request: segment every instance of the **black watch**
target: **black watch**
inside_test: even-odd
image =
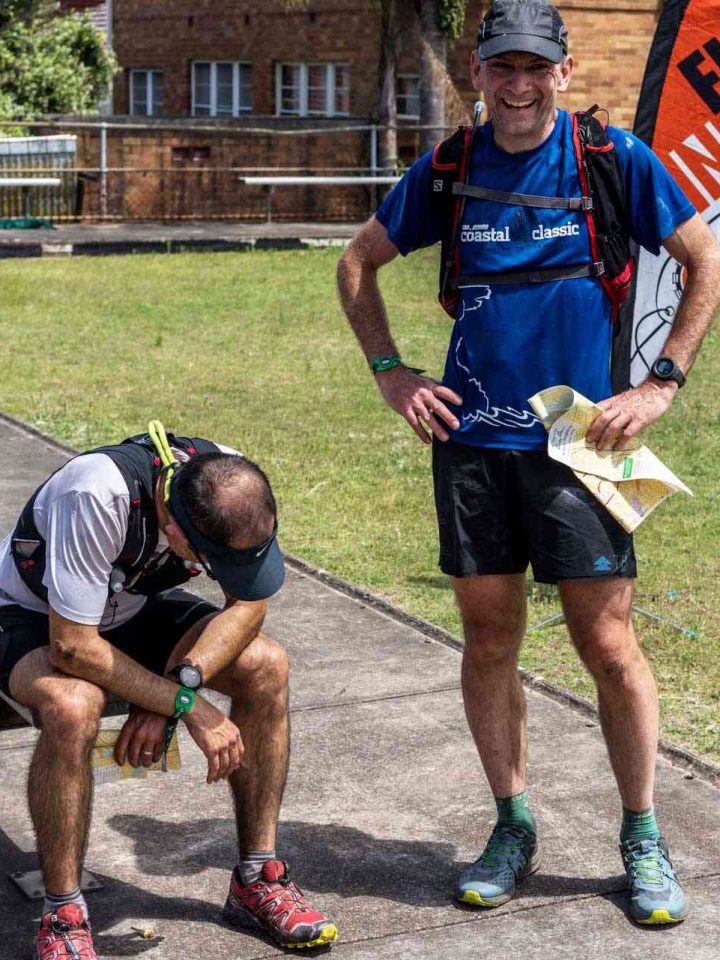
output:
[[[203,678],[202,671],[197,667],[189,663],[182,663],[169,671],[166,676],[175,680],[183,687],[194,692],[200,689],[203,685]]]
[[[650,370],[650,374],[657,379],[665,382],[670,381],[675,381],[680,389],[685,384],[686,378],[677,363],[669,357],[661,356],[655,360]]]

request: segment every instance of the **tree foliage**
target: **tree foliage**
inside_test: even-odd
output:
[[[450,41],[455,41],[461,37],[464,28],[466,11],[466,0],[437,0],[437,21],[440,29]]]
[[[87,16],[55,16],[55,4],[42,0],[3,0],[0,15],[0,120],[30,121],[46,114],[93,111],[102,99],[115,69],[114,59],[104,46],[103,39]]]

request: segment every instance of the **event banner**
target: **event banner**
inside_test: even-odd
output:
[[[716,236],[720,239],[720,0],[665,0],[648,60],[633,131],[653,149],[709,224]],[[643,249],[639,252],[637,276],[631,322],[626,314],[619,347],[625,359],[624,379],[635,386],[644,379],[652,363],[661,351],[672,325],[685,282],[685,270],[663,250],[657,258]],[[623,377],[617,369],[614,376]]]

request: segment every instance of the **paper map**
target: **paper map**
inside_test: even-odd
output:
[[[114,757],[114,751],[116,742],[120,733],[120,729],[108,729],[99,731],[92,753],[91,762],[95,784],[130,779],[145,779],[149,772],[161,772],[161,762],[155,763],[147,768],[143,767],[133,768],[128,762],[121,767],[116,764]],[[168,771],[180,770],[181,764],[179,746],[176,732],[173,736],[167,755],[167,767]]]
[[[602,412],[601,408],[569,387],[560,385],[539,392],[529,399],[532,409],[548,431],[548,453],[553,459],[566,464],[624,528],[628,532],[633,532],[659,504],[674,492],[681,491],[692,496],[688,487],[665,466],[649,449],[638,441],[631,449],[620,451],[599,451],[585,440],[586,433],[597,416]]]

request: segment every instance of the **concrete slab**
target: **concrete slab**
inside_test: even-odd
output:
[[[693,914],[681,927],[660,931],[635,928],[624,913],[624,877],[616,846],[620,809],[598,725],[537,692],[528,692],[531,793],[544,855],[540,872],[524,884],[521,896],[498,910],[479,914],[454,905],[451,894],[454,877],[478,853],[491,826],[493,808],[465,722],[458,685],[459,653],[307,576],[291,571],[284,591],[273,605],[267,629],[287,645],[293,665],[293,755],[278,848],[313,901],[337,921],[343,939],[333,951],[338,958],[475,958],[482,951],[501,958],[647,958],[702,960],[717,956],[720,879],[720,790],[661,759],[658,764],[658,808],[677,866],[692,899]],[[204,785],[204,759],[183,735],[183,772],[97,787],[87,866],[106,887],[90,897],[98,951],[102,957],[126,957],[147,953],[159,960],[248,959],[277,956],[277,948],[264,938],[229,930],[218,921],[236,848],[231,809],[226,787]],[[0,861],[3,873],[35,867],[34,840],[24,798],[25,776],[36,733],[26,730],[0,733]],[[13,479],[0,497],[0,519],[4,525],[61,453],[0,421],[0,439],[19,453],[0,464],[0,476]],[[8,881],[0,878],[0,960],[28,958],[39,904],[24,900]],[[157,938],[142,940],[132,928],[154,927]]]
[[[0,230],[0,258],[122,255],[137,253],[217,252],[233,252],[251,249],[298,249],[346,244],[359,227],[358,223],[287,223],[265,222],[237,223],[220,221],[170,222],[81,223],[59,224],[54,228],[40,228],[32,230]]]

